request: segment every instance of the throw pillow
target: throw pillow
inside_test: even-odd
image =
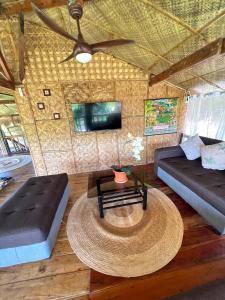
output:
[[[212,145],[204,146],[201,147],[202,165],[204,168],[218,170],[225,170],[225,142],[223,142],[216,144]]]
[[[204,145],[204,144],[198,135],[197,133],[197,135],[190,137],[184,142],[180,144],[180,146],[184,152],[188,160],[194,160],[200,157],[201,156],[200,147],[200,146]]]
[[[182,136],[181,144],[182,143],[188,140],[189,137],[190,139],[190,135],[184,134]]]

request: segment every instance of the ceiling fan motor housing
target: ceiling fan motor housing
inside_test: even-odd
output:
[[[68,0],[68,9],[70,14],[72,18],[77,20],[81,19],[81,18],[83,14],[83,1],[75,0]]]

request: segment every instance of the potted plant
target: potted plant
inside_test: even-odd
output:
[[[131,173],[131,167],[133,166],[128,165],[122,166],[124,165],[112,165],[111,168],[113,169],[115,176],[114,181],[117,183],[124,183],[128,181],[127,175],[130,175]]]
[[[132,146],[132,154],[133,158],[137,161],[140,161],[141,159],[141,153],[144,149],[143,144],[142,146],[143,138],[139,137],[135,137],[130,133],[128,133],[128,138],[124,145],[124,149],[127,144],[131,144]],[[124,183],[128,181],[127,175],[130,175],[131,173],[132,166],[130,165],[124,165],[118,164],[120,165],[112,165],[111,167],[113,170],[115,174],[114,182],[115,181],[117,183]]]

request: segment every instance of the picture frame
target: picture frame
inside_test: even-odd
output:
[[[58,120],[61,119],[60,113],[53,113],[53,116],[54,120]]]
[[[44,110],[45,108],[45,104],[43,102],[39,102],[38,101],[37,106],[39,110]]]
[[[150,136],[166,134],[172,134],[177,132],[177,111],[178,97],[174,97],[171,98],[148,99],[144,100],[144,107],[145,111],[144,120],[145,124],[144,129],[144,136]]]
[[[51,96],[51,90],[49,89],[43,89],[43,95],[46,96]]]

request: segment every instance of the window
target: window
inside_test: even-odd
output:
[[[199,135],[222,140],[225,140],[225,93],[213,93],[197,96],[193,96],[189,97],[187,108],[186,117],[185,122],[184,133],[188,135],[194,135],[198,133]]]

